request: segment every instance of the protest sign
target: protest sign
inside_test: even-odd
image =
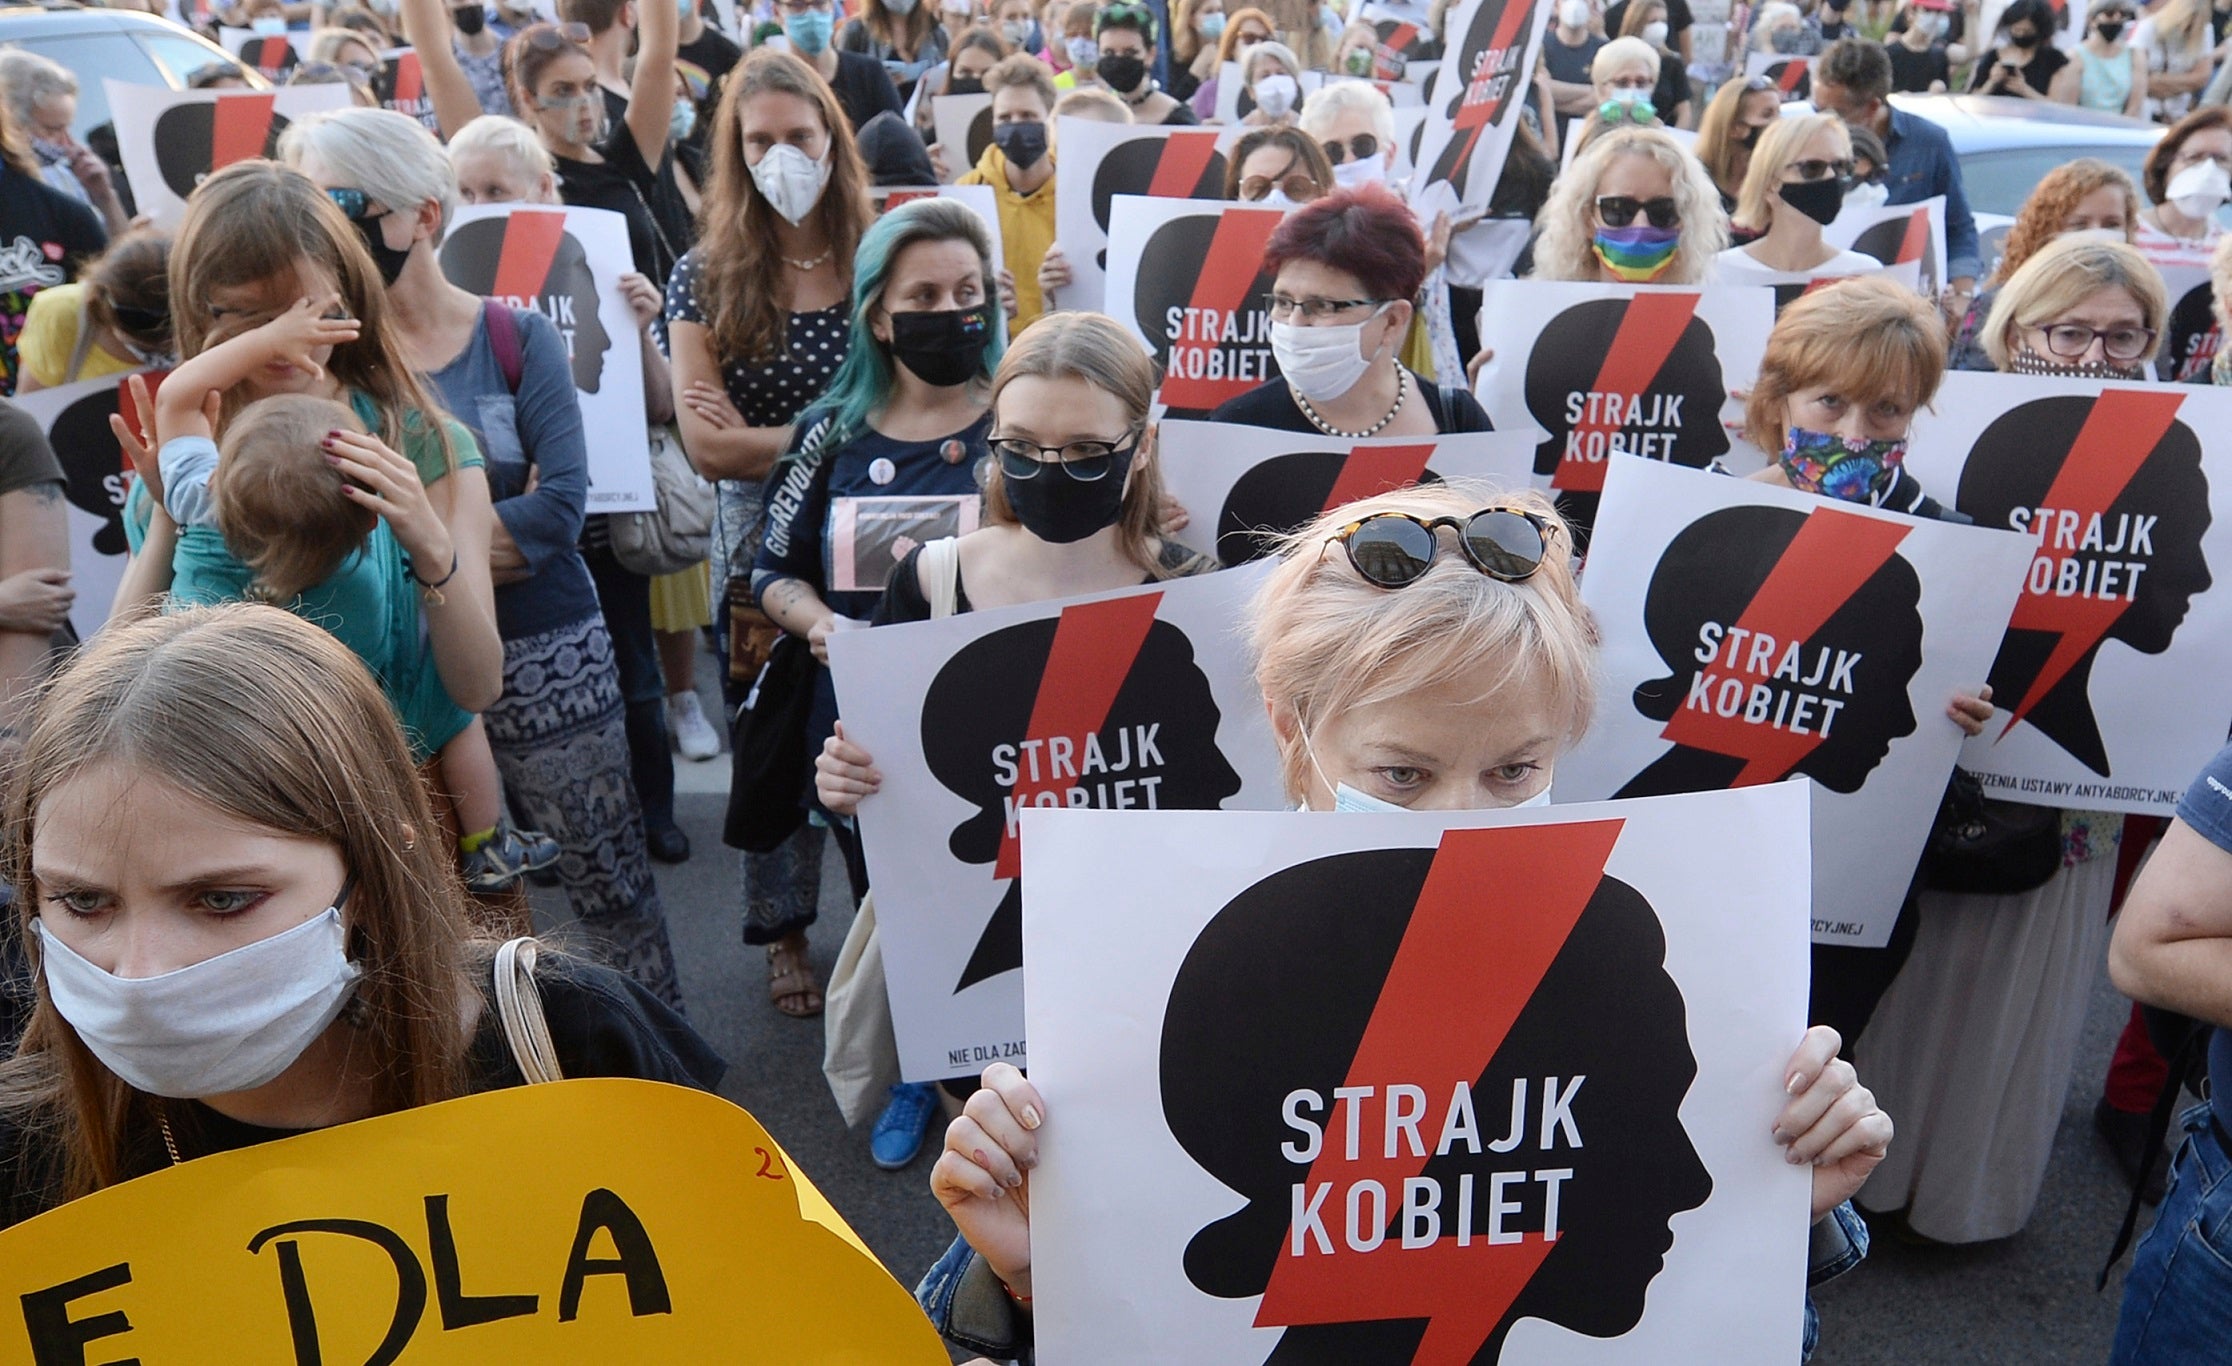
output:
[[[1826,244],[1873,257],[1892,269],[1913,262],[1917,274],[1912,284],[1927,297],[1935,300],[1943,282],[1948,278],[1944,196],[1936,196],[1916,203],[1845,209],[1822,233]]]
[[[223,47],[274,84],[282,82],[299,61],[291,33],[264,35],[248,28],[221,27],[217,34]],[[305,31],[302,36],[306,41],[309,34]]]
[[[1165,420],[1157,429],[1157,448],[1165,489],[1186,509],[1190,520],[1176,535],[1183,543],[1232,567],[1264,556],[1276,537],[1296,530],[1325,511],[1371,495],[1419,483],[1474,480],[1514,490],[1530,484],[1534,441],[1523,434],[1483,433],[1362,440],[1197,421]]]
[[[152,413],[144,423],[127,387],[127,375],[117,374],[15,396],[13,402],[39,423],[64,470],[69,534],[69,565],[76,596],[70,613],[72,626],[81,639],[89,638],[104,624],[129,558],[123,520],[125,498],[133,471],[109,424],[109,416],[121,413],[133,431],[152,424]],[[168,372],[142,372],[152,398]]]
[[[1498,430],[1538,432],[1535,475],[1562,495],[1593,495],[1601,489],[1608,456],[1614,450],[1699,469],[1724,456],[1740,471],[1760,467],[1767,459],[1725,427],[1722,419],[1741,420],[1728,390],[1748,388],[1756,376],[1774,315],[1772,290],[1753,286],[1666,287],[1504,280],[1485,285],[1479,339],[1496,357],[1481,375],[1476,392]]]
[[[459,207],[440,250],[444,276],[463,289],[545,315],[566,342],[585,429],[590,433],[588,510],[592,513],[647,511],[655,507],[644,406],[642,358],[637,328],[618,280],[634,267],[625,221],[619,213],[601,209],[493,204]],[[489,458],[521,458],[509,394],[459,418],[488,438]]]
[[[1286,215],[1279,208],[1119,196],[1110,212],[1110,257],[1104,310],[1144,342],[1162,371],[1161,401],[1180,414],[1203,414],[1277,376],[1265,298],[1273,284],[1263,262],[1269,239]]]
[[[1108,124],[1095,119],[1065,116],[1058,120],[1059,157],[1056,167],[1057,243],[1072,272],[1072,283],[1058,290],[1048,309],[1100,311],[1104,306],[1111,210],[1117,195],[1222,201],[1226,169],[1222,134],[1216,129]]]
[[[2029,551],[2020,539],[1992,530],[1910,518],[1787,488],[1621,458],[1610,469],[1582,591],[1602,633],[1602,699],[1588,734],[1556,767],[1554,797],[1563,802],[1737,788],[1803,776],[1813,791],[1814,867],[1812,927],[1815,942],[1880,948],[1887,941],[1964,737],[1944,712],[1956,693],[1976,693],[2018,593]]]
[[[1817,57],[1751,51],[1746,54],[1745,79],[1764,78],[1772,84],[1784,102],[1809,101],[1811,97],[1811,76]]]
[[[1423,64],[1440,61],[1439,45],[1430,23],[1419,23],[1407,18],[1382,15],[1366,19],[1374,28],[1378,41],[1373,53],[1371,77],[1377,82],[1406,82],[1412,63]]]
[[[206,1366],[253,1361],[409,1363],[726,1361],[764,1363],[890,1362],[924,1366],[949,1360],[921,1311],[756,1119],[713,1094],[645,1081],[596,1078],[503,1089],[193,1160],[98,1192],[0,1234],[0,1358],[37,1364],[127,1360]]]
[[[1564,138],[1560,151],[1560,171],[1569,168],[1582,145],[1583,140],[1581,136],[1582,121],[1577,119],[1570,134]],[[1685,148],[1693,148],[1697,138],[1696,131],[1661,125],[1656,131],[1661,132]]]
[[[1397,110],[1417,110],[1420,118],[1424,118],[1424,97],[1420,86],[1410,81],[1396,78],[1361,78],[1328,74],[1323,76],[1316,89],[1325,89],[1341,84],[1355,82],[1367,83],[1387,97],[1391,106]],[[1403,127],[1398,123],[1398,136]]]
[[[2207,266],[2175,264],[2158,266],[2165,283],[2170,307],[2154,375],[2165,382],[2208,383],[2215,357],[2221,343],[2221,331],[2215,311],[2215,295]]]
[[[420,60],[414,50],[407,46],[381,51],[382,68],[374,77],[374,92],[381,108],[401,113],[416,120],[439,137],[441,129],[425,84]]]
[[[1446,33],[1460,36],[1447,45],[1439,74],[1429,98],[1430,110],[1416,163],[1423,169],[1413,180],[1414,198],[1429,185],[1446,182],[1467,217],[1485,213],[1509,148],[1551,8],[1551,0],[1461,0],[1449,9]]]
[[[984,222],[990,241],[990,258],[998,268],[1005,260],[996,196],[991,186],[979,184],[964,185],[944,185],[872,187],[871,193],[880,214],[915,199],[928,198],[954,199],[971,207]]]
[[[344,84],[290,85],[274,91],[175,90],[103,79],[115,127],[119,151],[139,212],[163,227],[175,227],[182,218],[186,199],[209,173],[241,160],[276,156],[278,140],[290,121],[311,112],[350,106],[350,88]]]
[[[2021,600],[1988,676],[2000,712],[1961,757],[1994,796],[2044,805],[2167,815],[2232,727],[2232,698],[2221,682],[2232,670],[2232,593],[2216,585],[2232,555],[2232,392],[2206,385],[2168,386],[1954,372],[1914,424],[1908,466],[1927,488],[1983,526],[2015,530],[2029,539],[2032,557]]]
[[[992,95],[980,93],[939,95],[932,98],[931,110],[936,141],[941,144],[949,181],[973,169],[993,140]]]
[[[1108,595],[970,612],[941,620],[842,633],[830,639],[830,665],[848,737],[873,755],[884,782],[859,808],[859,827],[871,876],[902,1070],[914,1081],[974,1075],[993,1060],[1024,1064],[1021,902],[1015,816],[1027,806],[1069,805],[1115,808],[1270,809],[1283,803],[1278,761],[1240,629],[1262,570],[1222,572]]]
[[[1573,1364],[1703,1362],[1788,1366],[1800,1342],[1810,1181],[1771,1139],[1790,1056],[1805,1029],[1807,837],[1803,791],[1773,787],[1571,809],[1387,814],[1029,812],[1026,817],[1028,995],[1034,1080],[1048,1107],[1030,1190],[1035,1333],[1042,1361]]]

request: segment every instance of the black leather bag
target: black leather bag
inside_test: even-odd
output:
[[[806,642],[786,632],[776,641],[745,706],[739,710],[732,732],[732,775],[723,839],[729,846],[753,852],[772,852],[806,820],[804,797],[811,774],[808,733],[819,666]]]
[[[1975,775],[1956,767],[1945,793],[1921,863],[1924,884],[1932,889],[1954,893],[2013,894],[2031,891],[2049,881],[2063,866],[2059,809],[2019,804],[1987,797]]]

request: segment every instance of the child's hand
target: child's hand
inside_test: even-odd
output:
[[[336,292],[323,300],[299,299],[287,311],[255,330],[274,360],[282,360],[316,377],[323,377],[323,363],[314,353],[358,339],[361,325],[356,318],[326,316],[342,308],[342,300]]]
[[[357,504],[370,508],[387,521],[399,544],[411,556],[417,575],[425,582],[437,581],[449,572],[456,553],[447,528],[432,506],[415,465],[374,436],[338,430],[329,432],[321,443],[327,461],[345,476],[344,495]]]

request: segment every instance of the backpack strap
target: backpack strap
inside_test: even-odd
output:
[[[533,1084],[563,1079],[534,978],[537,944],[532,937],[516,937],[501,945],[494,958],[493,977],[499,1016],[515,1061],[527,1083]]]
[[[491,346],[510,392],[517,397],[523,374],[523,357],[521,335],[516,315],[511,307],[494,299],[483,299],[483,315]]]

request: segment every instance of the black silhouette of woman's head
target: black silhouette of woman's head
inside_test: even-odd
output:
[[[1141,138],[1121,142],[1103,157],[1093,176],[1091,202],[1094,220],[1105,232],[1109,226],[1113,198],[1118,195],[1148,195],[1165,155],[1175,150],[1168,138]],[[1226,169],[1223,153],[1213,153],[1183,197],[1215,200],[1221,198]]]
[[[166,186],[181,199],[187,199],[214,168],[218,103],[210,101],[173,105],[158,114],[150,138],[160,174]],[[270,159],[277,159],[279,141],[290,121],[273,111],[258,155]]]
[[[1228,493],[1218,518],[1216,552],[1220,562],[1231,568],[1273,554],[1282,539],[1321,516],[1350,456],[1344,452],[1307,451],[1281,454],[1261,462],[1244,472]],[[1440,484],[1442,476],[1428,469],[1419,477],[1419,484]]]
[[[1535,472],[1541,476],[1554,475],[1566,450],[1566,437],[1576,424],[1567,417],[1572,394],[1588,392],[1604,359],[1608,356],[1630,305],[1627,299],[1601,299],[1580,303],[1563,311],[1544,326],[1530,354],[1524,382],[1524,398],[1533,420],[1547,433],[1536,453]],[[1703,468],[1731,448],[1719,414],[1727,396],[1712,329],[1693,315],[1663,362],[1643,404],[1650,409],[1652,394],[1681,398],[1670,453],[1626,443],[1629,450],[1692,468]]]
[[[546,317],[552,319],[568,342],[575,385],[582,393],[599,393],[606,354],[613,344],[599,313],[600,286],[580,241],[570,232],[562,234],[547,274],[531,304]],[[509,219],[497,217],[480,219],[456,229],[442,249],[443,272],[460,287],[477,294],[490,295],[495,289]]]
[[[102,554],[123,555],[128,547],[122,519],[122,473],[126,468],[125,458],[108,421],[111,414],[118,412],[122,389],[93,393],[75,401],[53,421],[48,440],[63,468],[66,481],[66,497],[69,503],[103,521],[91,540],[94,549]]]
[[[1513,1323],[1538,1317],[1591,1336],[1612,1337],[1634,1328],[1672,1240],[1668,1220],[1705,1202],[1713,1184],[1678,1116],[1696,1073],[1681,992],[1664,970],[1665,934],[1650,904],[1628,884],[1604,878],[1472,1087],[1483,1151],[1460,1142],[1435,1156],[1449,1092],[1429,1096],[1421,1175],[1453,1193],[1468,1174],[1478,1192],[1499,1172],[1571,1169],[1558,1188],[1557,1241],[1496,1322],[1474,1362],[1494,1363]],[[1200,1229],[1184,1252],[1185,1275],[1202,1293],[1232,1299],[1263,1293],[1288,1249],[1296,1185],[1340,1176],[1341,1163],[1299,1163],[1281,1148],[1298,1137],[1287,1118],[1288,1096],[1303,1088],[1331,1101],[1335,1088],[1367,1081],[1350,1073],[1437,856],[1431,848],[1341,854],[1285,869],[1248,889],[1222,909],[1189,950],[1172,987],[1161,1039],[1160,1086],[1169,1131],[1196,1163],[1249,1201],[1239,1212]],[[1288,1327],[1271,1361],[1282,1363],[1409,1363],[1427,1324],[1415,1318]],[[1569,1102],[1578,1148],[1560,1132],[1541,1147],[1543,1078],[1582,1079]],[[1548,1214],[1546,1186],[1525,1180],[1504,1188],[1521,1206],[1505,1228],[1526,1229],[1537,1246]],[[1525,1088],[1524,1139],[1503,1155],[1492,1150],[1511,1128],[1515,1083]],[[1323,1155],[1339,1158],[1346,1120],[1326,1109]],[[1335,1240],[1348,1236],[1339,1191],[1324,1206]],[[1440,1205],[1442,1238],[1457,1236],[1454,1197]],[[1363,1131],[1376,1150],[1385,1116],[1371,1107]],[[1393,1233],[1371,1257],[1410,1256]],[[1475,1201],[1473,1236],[1487,1228],[1485,1206]],[[1479,1287],[1452,1286],[1452,1307]]]

